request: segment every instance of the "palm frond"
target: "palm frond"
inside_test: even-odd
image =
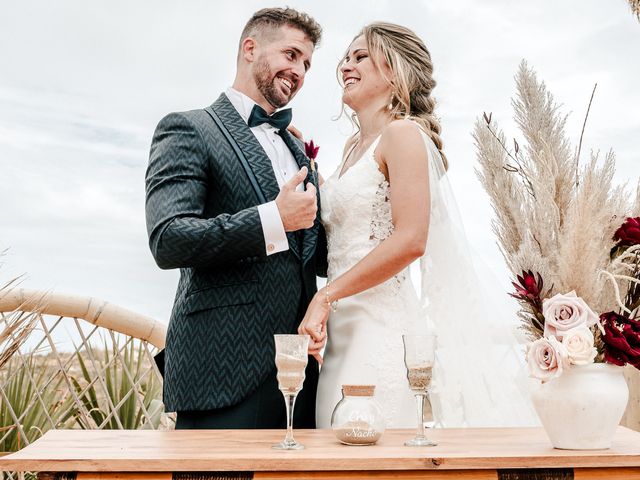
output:
[[[0,313],[0,369],[5,365],[28,339],[39,320],[39,312],[37,308],[33,311],[29,312],[25,312],[18,309],[7,314]],[[16,278],[0,286],[0,298],[5,295],[18,284],[19,278]],[[44,299],[44,298],[30,299],[27,301],[31,302],[42,303]]]

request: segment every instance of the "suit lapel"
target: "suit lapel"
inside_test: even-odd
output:
[[[305,182],[311,181],[311,177],[312,173],[310,166],[310,162],[306,155],[299,146],[297,142],[289,131],[279,131],[278,133],[281,137],[291,152],[299,167],[300,168],[306,166],[308,170],[308,174]]]
[[[317,172],[311,170],[310,161],[306,155],[299,146],[297,142],[294,138],[288,131],[279,132],[285,143],[292,153],[300,169],[305,165],[309,171],[304,184],[311,183],[315,186],[316,190],[318,208],[318,212],[311,228],[301,231],[303,235],[301,253],[303,263],[306,263],[313,255],[315,251],[320,221],[320,192],[317,180]]]
[[[266,153],[248,126],[236,110],[228,99],[225,94],[221,95],[212,107],[219,116],[235,141],[244,154],[268,202],[276,199],[279,192],[279,188],[271,162]]]
[[[237,144],[254,174],[259,186],[268,202],[275,200],[280,191],[271,161],[251,130],[223,92],[212,106],[213,110],[217,113],[233,139]],[[292,231],[286,233],[290,249],[298,259],[302,258],[296,236]]]

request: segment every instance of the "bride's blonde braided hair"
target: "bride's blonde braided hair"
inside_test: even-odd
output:
[[[392,87],[392,95],[389,106],[391,115],[397,118],[411,118],[420,124],[429,135],[441,154],[445,169],[449,166],[443,150],[443,143],[440,136],[441,128],[440,123],[434,112],[436,103],[431,93],[436,84],[432,76],[433,68],[430,54],[425,44],[412,30],[396,24],[385,22],[375,22],[364,27],[360,33],[355,37],[364,36],[373,63],[382,71],[379,67],[380,60],[384,59],[389,66],[394,78],[387,78]]]

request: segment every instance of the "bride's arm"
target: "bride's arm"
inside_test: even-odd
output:
[[[310,352],[317,354],[324,344],[326,333],[325,325],[329,315],[329,306],[326,298],[331,302],[365,291],[389,279],[423,255],[426,247],[429,221],[430,201],[428,162],[426,145],[416,124],[407,120],[399,120],[391,123],[384,131],[376,151],[376,158],[382,171],[389,180],[394,232],[353,267],[338,278],[332,280],[329,286],[321,289],[315,295],[299,328],[299,333],[309,334],[314,341]]]

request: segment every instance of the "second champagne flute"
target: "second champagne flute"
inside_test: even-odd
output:
[[[403,335],[403,339],[405,355],[405,362],[410,389],[414,392],[417,402],[418,429],[415,437],[404,444],[408,446],[434,446],[438,444],[425,436],[424,421],[423,417],[424,413],[424,403],[432,377],[432,373],[435,357],[436,336],[432,335]]]

